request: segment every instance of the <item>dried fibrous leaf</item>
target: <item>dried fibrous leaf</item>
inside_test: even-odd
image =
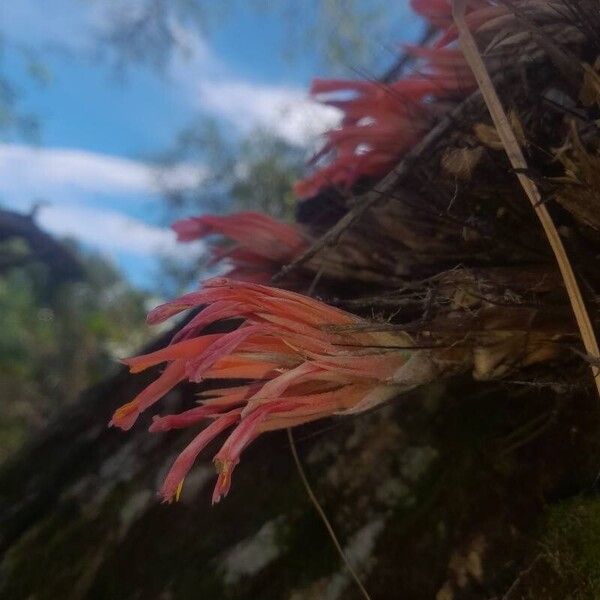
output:
[[[501,150],[505,148],[501,141],[497,131],[493,125],[481,123],[477,123],[474,127],[474,132],[478,139],[486,146],[495,150]],[[526,138],[523,127],[519,118],[515,111],[510,111],[508,115],[511,126],[516,136],[518,141],[521,146],[526,146],[527,144]]]
[[[555,157],[563,166],[565,170],[564,176],[555,180],[563,184],[556,195],[557,202],[572,214],[578,221],[600,231],[600,153],[588,152],[579,138],[575,124],[573,123],[566,143],[559,149],[555,151]]]
[[[459,179],[470,180],[474,170],[482,158],[484,151],[483,147],[479,146],[475,148],[448,148],[442,157],[441,162],[443,170],[453,176]]]
[[[492,51],[496,51],[503,48],[513,48],[518,45],[522,45],[531,40],[531,33],[528,31],[522,31],[512,32],[511,28],[506,28],[499,31],[494,38],[486,48],[486,53],[491,53]]]
[[[473,350],[473,377],[478,380],[485,381],[500,378],[511,372],[530,365],[551,360],[557,356],[559,351],[556,343],[544,334],[529,332],[498,332],[488,336],[485,342],[475,346]]]
[[[580,101],[586,106],[591,106],[597,103],[600,107],[600,55],[596,60],[593,66],[583,62],[584,77],[579,96]]]

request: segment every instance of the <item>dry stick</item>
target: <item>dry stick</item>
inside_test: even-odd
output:
[[[593,357],[600,357],[600,351],[593,327],[571,264],[559,234],[536,185],[525,173],[528,172],[528,165],[517,140],[474,39],[464,19],[466,0],[453,0],[453,15],[459,34],[459,42],[465,57],[474,75],[510,162],[522,187],[532,204],[539,218],[556,259],[574,312],[586,352]],[[596,366],[592,366],[592,371],[599,396],[600,396],[600,369]]]
[[[315,495],[309,483],[299,457],[291,429],[287,427],[287,433],[290,447],[296,467],[300,476],[308,496],[324,524],[338,552],[350,574],[366,600],[372,600],[356,572],[349,561],[338,539],[328,518]]]

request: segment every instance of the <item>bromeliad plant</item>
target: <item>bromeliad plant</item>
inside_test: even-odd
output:
[[[315,172],[296,183],[294,190],[299,199],[315,196],[326,188],[335,188],[346,193],[363,178],[375,179],[384,175],[423,137],[440,115],[446,113],[453,102],[461,101],[477,87],[476,81],[461,51],[456,46],[458,34],[452,18],[452,4],[450,0],[412,0],[414,10],[426,19],[437,33],[430,45],[404,46],[407,54],[417,60],[414,69],[394,83],[370,81],[316,79],[309,90],[315,100],[342,110],[343,118],[339,127],[325,133],[323,148],[310,160]],[[528,57],[526,44],[530,33],[515,30],[519,17],[506,3],[489,0],[470,0],[465,21],[470,29],[485,40],[488,65],[493,71],[503,66],[502,58],[521,45],[521,59]],[[565,8],[560,1],[530,0],[515,0],[516,9],[527,17],[554,18]]]
[[[178,222],[174,227],[181,242],[220,234],[234,245],[211,247],[213,262],[230,261],[229,277],[208,280],[201,289],[158,307],[149,316],[149,323],[158,323],[189,309],[197,310],[164,349],[125,360],[133,374],[163,364],[160,376],[130,402],[116,411],[110,424],[127,430],[142,414],[182,381],[203,384],[199,404],[181,413],[154,417],[151,432],[197,426],[199,433],[175,461],[160,491],[165,501],[177,497],[186,476],[200,452],[215,438],[229,429],[229,435],[214,458],[218,476],[212,500],[217,503],[229,491],[232,473],[246,447],[265,431],[291,427],[329,416],[367,411],[409,389],[457,373],[471,371],[475,379],[496,379],[529,366],[555,359],[567,344],[577,344],[577,336],[555,267],[547,262],[545,240],[539,240],[531,220],[519,207],[518,189],[506,177],[507,170],[492,163],[494,146],[481,137],[481,115],[464,115],[463,133],[469,144],[454,136],[449,147],[432,148],[428,166],[438,180],[433,191],[417,176],[387,192],[387,199],[346,230],[319,253],[304,253],[311,241],[299,226],[283,224],[258,213],[246,212],[228,216],[205,215]],[[321,80],[314,82],[312,92],[345,113],[341,128],[327,133],[325,146],[316,159],[320,170],[297,186],[299,196],[310,196],[333,184],[348,189],[362,177],[383,175],[425,133],[441,114],[475,88],[475,81],[455,43],[449,2],[442,0],[415,0],[412,5],[441,30],[431,45],[405,49],[420,62],[418,71],[392,84]],[[517,45],[523,41],[512,29],[516,17],[503,5],[485,0],[473,0],[465,20],[492,47]],[[336,304],[371,315],[381,310],[381,319],[360,317],[300,294],[263,285],[282,265],[306,256],[298,280],[282,279],[283,286],[307,289],[306,275],[337,295]],[[551,173],[574,152],[573,160],[581,167],[589,152],[581,143],[558,154]],[[532,0],[515,3],[544,24],[547,4]],[[529,119],[529,136],[532,126],[560,128],[562,115]],[[578,220],[578,205],[563,189],[555,198]],[[487,185],[462,185],[478,168],[485,169]],[[584,264],[586,276],[593,286],[598,268]],[[586,220],[585,225],[598,229],[597,221]],[[479,141],[491,151],[471,146]],[[592,189],[588,205],[598,199]],[[568,167],[570,174],[587,171]],[[568,191],[576,192],[571,176]]]
[[[201,393],[199,405],[183,412],[154,418],[150,431],[155,432],[190,427],[202,427],[196,437],[174,462],[163,484],[161,495],[167,501],[177,497],[186,476],[196,458],[209,442],[225,430],[233,429],[214,459],[218,477],[213,496],[214,504],[229,492],[232,473],[243,451],[256,437],[267,431],[292,427],[330,416],[364,412],[418,386],[467,370],[473,370],[474,376],[481,379],[500,376],[507,356],[520,366],[550,359],[556,352],[556,345],[544,335],[519,333],[523,325],[499,321],[497,316],[489,315],[490,330],[482,334],[468,336],[463,332],[449,336],[433,336],[423,331],[418,338],[395,328],[375,323],[300,294],[267,286],[223,278],[205,281],[202,289],[157,307],[149,315],[149,323],[157,324],[188,309],[202,307],[179,331],[168,346],[158,351],[124,360],[133,374],[160,364],[166,364],[162,374],[136,397],[115,412],[111,424],[125,430],[132,427],[142,412],[150,408],[184,379],[195,383],[216,380],[233,383]],[[221,322],[225,331],[233,319],[240,326],[221,333],[204,333],[207,327]]]
[[[202,289],[156,308],[149,316],[150,323],[158,323],[189,308],[205,307],[183,327],[168,346],[156,352],[124,360],[133,374],[165,362],[166,367],[160,376],[134,399],[114,412],[111,424],[126,430],[132,427],[141,412],[149,408],[181,381],[201,382],[207,380],[249,380],[245,385],[215,389],[203,393],[199,406],[179,414],[155,417],[150,431],[162,431],[208,423],[177,459],[168,474],[161,491],[162,498],[169,500],[178,494],[184,479],[196,457],[209,442],[224,430],[233,429],[214,460],[218,475],[212,502],[218,502],[229,490],[232,473],[243,451],[257,436],[266,431],[290,427],[332,415],[365,411],[408,389],[432,380],[441,373],[462,369],[466,360],[464,351],[446,349],[435,353],[417,348],[411,337],[402,332],[364,331],[366,320],[296,293],[259,285],[218,278],[206,282]],[[230,332],[203,334],[208,325],[232,318],[243,319],[242,325]]]

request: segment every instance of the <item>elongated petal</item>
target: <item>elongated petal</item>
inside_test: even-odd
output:
[[[296,403],[289,401],[281,401],[260,407],[251,414],[245,417],[234,430],[214,458],[214,464],[219,475],[214,490],[212,500],[213,504],[218,503],[220,499],[228,494],[231,483],[231,476],[235,466],[239,463],[239,459],[242,452],[260,433],[259,426],[270,413],[291,411],[296,407]]]
[[[215,415],[215,409],[204,406],[200,406],[174,415],[158,416],[154,416],[152,423],[148,430],[151,432],[163,432],[168,430],[185,428],[198,422]]]
[[[150,367],[166,361],[180,359],[189,359],[201,353],[215,341],[220,338],[224,334],[213,334],[194,338],[166,346],[166,347],[151,353],[121,360],[123,363],[129,366],[131,373],[138,373]]]
[[[168,365],[159,378],[152,383],[147,387],[130,402],[122,406],[116,410],[109,424],[109,425],[118,427],[124,430],[128,430],[132,427],[140,413],[155,403],[174,387],[184,379],[185,373],[185,360],[176,360]]]
[[[177,234],[179,241],[189,241],[215,235],[220,235],[235,243],[233,247],[211,248],[212,258],[211,263],[227,260],[233,265],[230,274],[234,273],[243,280],[264,280],[273,275],[282,265],[291,260],[306,247],[308,241],[297,226],[278,221],[265,214],[251,211],[246,211],[227,215],[207,214],[178,221],[172,225]]]
[[[164,501],[170,501],[175,495],[200,452],[218,435],[223,431],[236,423],[240,419],[238,411],[232,411],[215,420],[199,434],[194,439],[177,458],[168,473],[161,489],[160,493]]]

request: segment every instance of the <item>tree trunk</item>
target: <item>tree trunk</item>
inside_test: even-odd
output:
[[[295,431],[298,449],[316,493],[372,598],[500,598],[513,585],[510,598],[595,598],[600,588],[597,565],[600,557],[600,503],[580,490],[593,491],[598,465],[598,416],[594,396],[581,393],[564,402],[563,390],[472,382],[467,379],[425,388],[370,414],[313,425]],[[203,457],[187,479],[179,502],[163,506],[155,494],[167,468],[190,434],[148,434],[141,425],[128,434],[105,427],[113,410],[145,386],[154,374],[134,378],[122,371],[88,393],[0,472],[1,596],[15,598],[248,598],[360,598],[302,487],[284,434],[264,435],[248,450],[230,495],[214,508],[209,505],[214,471],[208,459]],[[168,397],[168,407],[173,410],[192,390],[182,385]],[[163,346],[167,335],[153,346]]]

